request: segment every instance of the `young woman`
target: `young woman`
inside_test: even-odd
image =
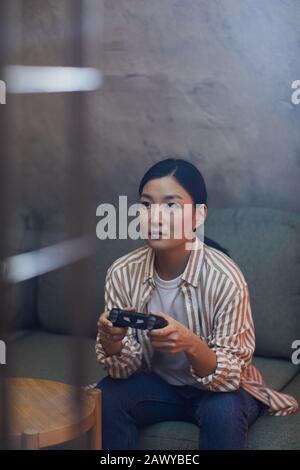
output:
[[[195,232],[204,222],[207,215],[207,194],[204,180],[198,169],[187,161],[180,159],[166,159],[152,166],[143,177],[139,187],[139,196],[142,209],[140,214],[142,227],[149,227],[145,245],[116,260],[107,271],[105,290],[105,311],[100,315],[96,347],[97,359],[109,373],[96,387],[102,389],[103,449],[139,449],[139,427],[162,421],[185,421],[195,423],[199,428],[199,449],[246,449],[248,428],[260,414],[283,415],[294,413],[299,406],[294,398],[266,387],[261,374],[251,363],[255,345],[255,336],[247,282],[238,266],[218,244],[206,238],[202,241]],[[151,312],[166,318],[168,325],[158,330],[140,330],[113,327],[107,317],[112,307],[132,309],[142,312]],[[168,238],[164,237],[166,230],[166,220],[168,220]],[[193,210],[185,213],[184,209],[188,204]],[[183,236],[176,236],[180,227]],[[157,207],[162,211],[150,209]]]

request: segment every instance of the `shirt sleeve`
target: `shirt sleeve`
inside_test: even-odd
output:
[[[255,349],[255,338],[254,327],[251,310],[249,292],[247,284],[245,284],[225,305],[220,312],[215,315],[213,332],[207,343],[210,348],[216,353],[216,358],[217,362],[216,369],[210,374],[203,377],[198,376],[191,364],[190,371],[193,377],[208,390],[225,392],[237,390],[240,386],[241,376],[242,371],[251,363],[253,354]]]
[[[98,331],[95,347],[97,360],[107,371],[110,376],[114,378],[127,378],[141,367],[143,356],[142,347],[135,337],[135,330],[129,326],[126,336],[122,339],[122,348],[119,354],[107,355],[102,345],[100,336]],[[104,293],[105,305],[104,309],[109,310],[115,307],[123,308],[126,307],[126,302],[120,291],[116,286],[116,282],[110,269],[109,269],[106,276]]]

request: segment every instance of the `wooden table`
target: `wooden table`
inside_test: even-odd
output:
[[[9,437],[13,442],[18,441],[17,446],[26,449],[38,449],[63,443],[76,438],[86,432],[88,449],[101,449],[102,434],[101,429],[101,390],[95,389],[85,391],[63,383],[47,380],[24,378],[12,378],[6,380],[6,386],[8,401],[7,408],[9,415]],[[81,411],[77,408],[81,403]]]

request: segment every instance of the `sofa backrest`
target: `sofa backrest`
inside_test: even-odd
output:
[[[204,233],[229,250],[231,257],[240,267],[249,286],[251,303],[256,333],[256,355],[290,358],[292,342],[300,337],[300,313],[299,282],[300,277],[299,254],[300,219],[299,214],[272,209],[250,207],[240,208],[209,209]],[[73,315],[66,292],[72,293],[69,274],[72,267],[67,267],[39,277],[38,314],[43,329],[57,333],[67,334],[72,331]],[[98,241],[98,251],[86,262],[89,297],[89,305],[86,312],[83,312],[87,334],[94,337],[96,333],[97,318],[103,310],[104,302],[103,296],[105,275],[108,267],[115,259],[144,244],[143,240],[138,241],[126,240]],[[47,246],[67,238],[65,234],[59,232],[59,227],[64,227],[64,214],[55,214],[52,232],[48,231],[42,234],[42,245]]]
[[[37,297],[37,278],[33,278],[17,283],[10,283],[7,285],[8,301],[8,308],[6,314],[6,324],[9,331],[14,331],[28,329],[38,326],[36,307]],[[18,207],[14,212],[10,225],[7,231],[8,240],[7,247],[8,251],[7,256],[9,257],[18,255],[39,248],[41,229],[41,222],[40,218],[26,207]]]
[[[257,355],[290,358],[293,351],[291,348],[293,340],[300,339],[300,291],[299,287],[300,275],[300,217],[297,213],[265,208],[247,207],[249,208],[229,208],[209,210],[205,228],[205,234],[219,242],[223,246],[229,249],[230,255],[241,269],[249,286],[252,311],[255,326]]]
[[[104,308],[104,288],[106,272],[110,264],[117,258],[143,244],[143,241],[121,240],[97,240],[95,231],[98,220],[94,214],[90,214],[88,225],[88,233],[96,239],[96,253],[85,260],[84,267],[88,292],[88,305],[86,311],[82,313],[82,325],[84,329],[83,334],[95,338],[97,331],[97,321]],[[72,299],[74,288],[72,274],[73,264],[41,276],[38,281],[38,315],[42,328],[50,332],[62,334],[71,334],[74,322],[74,313],[72,309]],[[70,213],[57,212],[47,217],[46,228],[41,235],[41,247],[51,246],[69,239],[65,229],[69,224]]]

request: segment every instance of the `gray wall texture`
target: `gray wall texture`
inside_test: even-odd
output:
[[[300,165],[300,107],[291,103],[291,83],[300,77],[300,0],[86,0],[86,5],[91,16],[87,22],[88,41],[86,65],[99,67],[105,76],[101,90],[86,95],[88,143],[85,158],[89,174],[89,209],[94,215],[96,206],[102,202],[115,202],[120,194],[128,194],[132,201],[136,199],[139,180],[151,164],[169,155],[187,158],[198,166],[207,181],[209,206],[220,207],[262,206],[298,211],[300,207],[299,187]],[[18,189],[21,202],[38,210],[51,220],[51,214],[66,210],[72,202],[72,174],[68,168],[72,156],[68,138],[69,96],[62,94],[9,97],[16,113],[14,144],[18,173]],[[70,25],[70,10],[73,1],[51,0],[26,0],[14,20],[20,38],[19,59],[23,64],[44,65],[72,65],[72,37]]]

